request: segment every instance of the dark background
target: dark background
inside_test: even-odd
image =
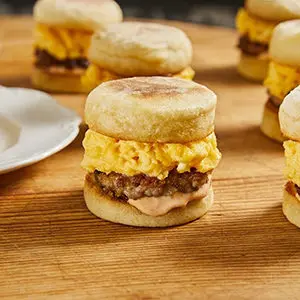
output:
[[[125,17],[163,18],[204,24],[234,27],[234,18],[238,7],[242,6],[244,1],[242,0],[174,0],[119,0],[118,2],[121,6],[124,12]],[[32,13],[32,8],[36,0],[0,0],[0,14],[17,14],[15,13],[25,14]]]

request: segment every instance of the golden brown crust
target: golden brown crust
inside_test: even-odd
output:
[[[59,73],[55,72],[56,73],[49,72],[45,70],[34,68],[32,76],[32,82],[35,87],[42,90],[50,92],[74,93],[84,93],[85,91],[81,83],[81,79],[79,74],[74,73],[70,73],[64,74],[63,72]]]
[[[133,97],[137,97],[138,101],[149,101],[151,102],[159,99],[160,97],[175,98],[182,95],[181,89],[177,84],[172,84],[168,81],[154,82],[146,78],[137,78],[134,80],[115,80],[110,83],[110,87],[112,92],[124,92],[126,89]],[[194,95],[198,93],[201,94],[207,89],[200,85],[194,85],[184,91],[186,95]]]
[[[84,187],[84,196],[88,209],[95,215],[100,218],[116,223],[133,226],[144,227],[166,227],[180,225],[196,220],[205,214],[210,208],[213,202],[213,192],[211,188],[208,196],[203,199],[195,200],[189,203],[186,208],[180,208],[174,209],[165,215],[156,217],[149,216],[142,213],[134,207],[125,202],[117,201],[105,195],[95,186],[90,178],[90,175],[87,175]]]

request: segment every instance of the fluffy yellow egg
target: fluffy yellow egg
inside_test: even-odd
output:
[[[221,158],[221,154],[217,147],[216,137],[214,133],[202,140],[197,141],[184,144],[166,143],[143,143],[132,141],[118,140],[114,138],[108,137],[88,129],[83,144],[85,151],[82,167],[86,169],[90,173],[96,170],[106,173],[115,172],[131,176],[139,174],[145,174],[149,176],[156,177],[162,180],[168,176],[169,171],[176,168],[179,173],[188,172],[191,168],[195,168],[200,172],[205,173],[216,168]]]
[[[275,96],[283,100],[287,94],[295,88],[300,84],[300,69],[294,68],[287,65],[283,65],[273,61],[270,63],[267,77],[264,83],[265,86],[273,96]]]
[[[118,75],[107,70],[101,68],[93,64],[90,64],[90,65],[84,74],[81,79],[81,82],[85,90],[88,92],[94,89],[95,88],[100,84],[106,81],[114,80],[120,78]]]
[[[254,42],[257,42],[267,44],[270,42],[274,28],[276,27],[277,23],[263,20],[254,17],[249,14],[248,13],[244,8],[243,8],[238,11],[238,12],[236,20],[236,24],[237,28],[241,35],[248,35],[249,39]]]
[[[44,24],[37,24],[35,31],[35,47],[40,49],[45,50],[59,60],[72,59],[82,58],[87,56],[88,49],[90,45],[92,33],[87,31],[81,31],[73,29],[69,29],[56,27],[50,27]]]
[[[288,180],[291,181],[299,186],[300,186],[300,143],[298,142],[293,141],[289,140],[289,141],[284,142],[285,154],[286,162],[285,175]]]
[[[102,83],[106,81],[108,81],[122,78],[121,76],[108,70],[103,69],[98,66],[94,64],[91,64],[88,68],[85,73],[82,77],[81,80],[82,84],[87,92],[92,90]],[[194,80],[193,79],[195,75],[195,71],[190,67],[186,68],[180,72],[173,75],[171,76],[174,77],[178,77],[183,79],[192,80]]]
[[[172,75],[172,77],[175,77],[188,80],[193,80],[195,75],[195,71],[190,67],[188,67],[186,68],[180,72]]]

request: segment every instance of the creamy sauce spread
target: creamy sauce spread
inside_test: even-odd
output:
[[[161,216],[166,214],[170,211],[175,208],[179,208],[186,207],[189,202],[203,198],[204,198],[208,195],[209,189],[211,185],[211,175],[209,175],[208,180],[199,190],[192,193],[176,193],[172,196],[150,197],[145,197],[135,200],[129,198],[128,203],[133,206],[143,213],[147,215],[156,217],[157,216]]]

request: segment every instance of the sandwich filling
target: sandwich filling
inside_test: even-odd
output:
[[[297,198],[300,202],[300,187],[292,182],[293,181],[290,181],[286,183],[285,188],[288,193],[292,196]]]
[[[272,61],[269,66],[269,69],[267,77],[264,83],[272,97],[276,97],[279,101],[280,98],[280,105],[284,99],[288,94],[290,92],[300,84],[300,68],[290,66],[281,64],[274,61]]]
[[[284,141],[285,155],[286,161],[285,176],[288,180],[288,181],[285,187],[286,191],[291,195],[295,197],[300,201],[300,173],[299,169],[300,165],[300,143],[295,141],[290,140],[285,142]]]
[[[300,186],[300,143],[295,141],[289,140],[285,142],[284,143],[285,155],[286,161],[285,176],[288,180],[292,182],[298,186]]]
[[[104,173],[96,171],[94,173],[87,176],[87,180],[90,180],[100,193],[108,196],[115,201],[125,202],[147,215],[156,216],[160,216],[165,214],[175,208],[185,207],[190,202],[197,199],[198,200],[205,198],[208,194],[211,184],[211,172],[203,174],[191,169],[191,172],[179,173],[174,169],[170,172],[168,177],[162,180],[142,174],[133,176],[128,176],[113,172],[108,175]]]
[[[37,24],[35,31],[35,66],[42,69],[48,69],[52,68],[53,71],[69,70],[85,70],[88,66],[87,54],[91,39],[92,33],[87,31],[83,31],[56,27],[51,27],[44,24]]]
[[[91,64],[88,68],[85,73],[82,77],[82,84],[88,92],[92,90],[102,83],[107,81],[119,79],[124,78],[116,73],[109,70],[104,69],[94,64]],[[175,74],[165,74],[165,76],[176,77],[183,78],[181,79],[193,80],[193,79],[195,75],[195,71],[190,67],[186,68],[180,72]]]
[[[267,101],[265,106],[270,110],[278,114],[280,106],[282,102],[283,101],[279,98],[274,96],[269,93],[269,96],[268,101]]]
[[[239,10],[237,15],[236,24],[238,30],[240,34],[240,38],[238,47],[242,50],[242,52],[248,55],[255,56],[266,55],[268,51],[269,43],[270,43],[273,31],[277,24],[278,23],[263,20],[256,17],[250,14],[246,9],[243,8]]]
[[[112,199],[119,201],[125,201],[145,214],[153,216],[163,215],[177,207],[185,207],[190,201],[206,197],[211,185],[211,172],[218,164],[221,158],[221,154],[217,148],[216,138],[213,133],[203,140],[182,144],[139,143],[141,142],[119,140],[88,130],[83,143],[85,154],[82,165],[89,173],[87,178],[93,182],[101,193],[107,195]]]
[[[145,143],[133,141],[118,140],[98,133],[92,130],[88,130],[85,136],[83,143],[85,150],[82,166],[91,174],[96,170],[107,174],[114,172],[130,176],[141,174],[145,174],[151,177],[156,177],[161,180],[168,177],[170,171],[175,168],[179,173],[189,172],[194,167],[198,172],[205,173],[214,169],[218,164],[221,158],[221,155],[217,147],[216,137],[214,133],[210,134],[205,139],[184,144],[166,143]]]

